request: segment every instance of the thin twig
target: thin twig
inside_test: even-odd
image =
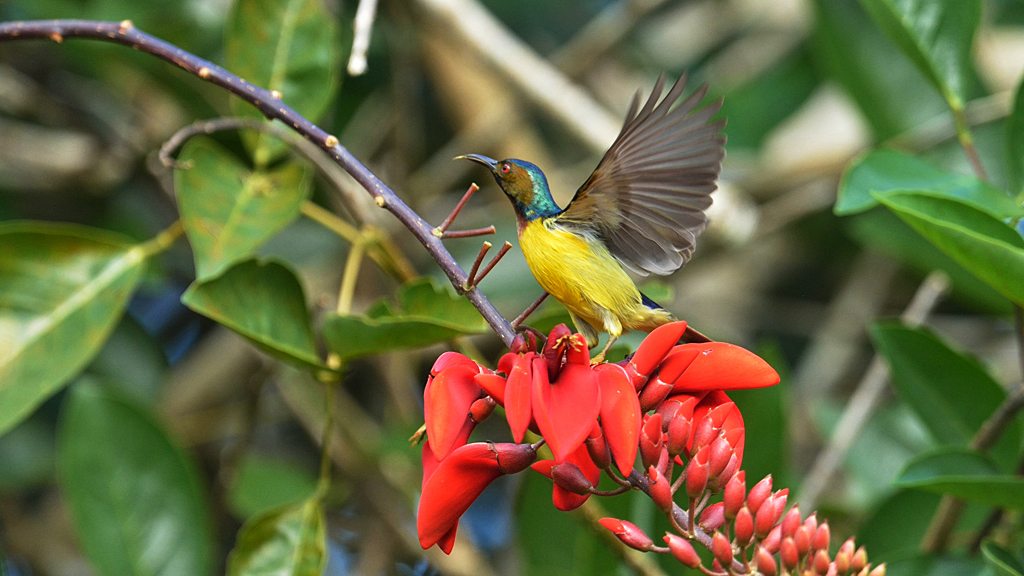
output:
[[[485,228],[455,231],[447,231],[442,233],[441,238],[443,239],[460,238],[464,238],[496,234],[496,227],[492,225]]]
[[[377,0],[360,0],[354,20],[354,35],[352,48],[347,68],[348,73],[353,76],[360,76],[366,71],[367,65],[366,54],[370,44],[371,35],[377,7]]]
[[[467,276],[440,240],[431,233],[432,228],[394,192],[338,142],[337,138],[315,125],[286,105],[271,92],[253,85],[213,63],[200,58],[178,47],[136,29],[129,20],[120,23],[80,20],[50,20],[1,23],[0,28],[0,40],[48,39],[62,41],[69,38],[85,38],[122,44],[165,60],[202,79],[226,89],[254,106],[268,118],[279,120],[322,149],[372,195],[377,205],[390,211],[417,239],[426,249],[444,272],[456,290],[467,297],[508,347],[516,335],[508,322],[479,290],[467,291],[463,289]],[[613,131],[609,141],[615,136]]]
[[[482,245],[480,250],[468,274],[466,288],[468,289],[474,285],[476,275],[487,253],[493,246],[490,242],[485,241]]]
[[[850,399],[832,435],[828,445],[822,450],[804,481],[799,500],[799,506],[805,510],[813,510],[820,495],[840,466],[848,451],[873,412],[888,381],[888,368],[880,355],[876,353],[863,377]],[[902,321],[909,326],[920,326],[949,287],[949,277],[942,271],[933,271],[924,280],[901,317]]]
[[[474,278],[472,286],[476,286],[495,266],[506,254],[511,249],[512,245],[506,241],[500,250],[484,268],[480,271],[479,275]]]
[[[546,299],[550,295],[545,290],[539,298],[518,316],[511,323],[513,329],[517,329]]]
[[[476,183],[472,183],[446,219],[437,227],[433,231],[434,235],[440,237],[446,232],[468,201],[479,189],[478,185]]]

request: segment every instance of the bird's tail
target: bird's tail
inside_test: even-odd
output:
[[[711,342],[711,339],[688,325],[681,339],[681,342],[688,343]],[[653,310],[663,310],[665,309],[641,292],[642,304],[647,307]],[[667,314],[671,320],[676,320],[671,314]]]

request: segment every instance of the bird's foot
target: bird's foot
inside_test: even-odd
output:
[[[591,359],[590,364],[591,368],[595,367],[600,364],[604,362],[606,351],[602,351]]]

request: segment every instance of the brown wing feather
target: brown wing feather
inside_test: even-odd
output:
[[[673,104],[682,97],[686,82],[684,74],[659,103],[665,76],[660,77],[644,106],[639,109],[640,93],[633,101],[620,134],[591,175],[557,219],[559,224],[595,234],[603,240],[613,255],[627,268],[638,274],[671,274],[690,259],[697,237],[707,225],[706,209],[710,206],[724,155],[725,136],[721,133],[726,121],[710,122],[721,106],[721,99],[696,112],[707,91],[705,84],[672,109]]]

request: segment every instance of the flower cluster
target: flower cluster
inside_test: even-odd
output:
[[[627,361],[592,365],[584,337],[561,325],[554,328],[539,351],[532,336],[518,335],[511,352],[502,357],[493,371],[458,353],[445,353],[435,362],[424,392],[427,441],[423,448],[424,476],[417,523],[422,548],[438,545],[446,554],[452,550],[460,517],[489,484],[502,475],[518,473],[529,467],[553,480],[553,503],[559,510],[574,510],[593,495],[610,495],[642,489],[670,520],[675,532],[665,536],[666,547],[658,546],[634,524],[609,517],[600,522],[632,548],[674,555],[681,563],[721,574],[777,574],[776,554],[785,573],[880,576],[879,569],[871,572],[863,549],[854,553],[852,540],[843,546],[833,561],[828,555],[828,525],[818,526],[813,515],[803,522],[796,508],[785,514],[787,489],[772,493],[770,476],[746,493],[742,460],[746,434],[741,413],[724,391],[775,385],[780,377],[766,362],[743,348],[720,342],[678,344],[686,329],[686,322],[675,322],[654,330]],[[467,442],[475,426],[493,413],[496,406],[502,406],[515,443]],[[715,559],[710,570],[703,567],[691,541],[710,549]],[[615,491],[597,489],[602,473],[620,486]],[[553,459],[536,461],[542,445],[549,446]],[[523,442],[529,430],[543,439],[533,444]],[[674,501],[680,491],[687,496],[683,507]],[[711,503],[711,496],[723,491],[722,501]]]

